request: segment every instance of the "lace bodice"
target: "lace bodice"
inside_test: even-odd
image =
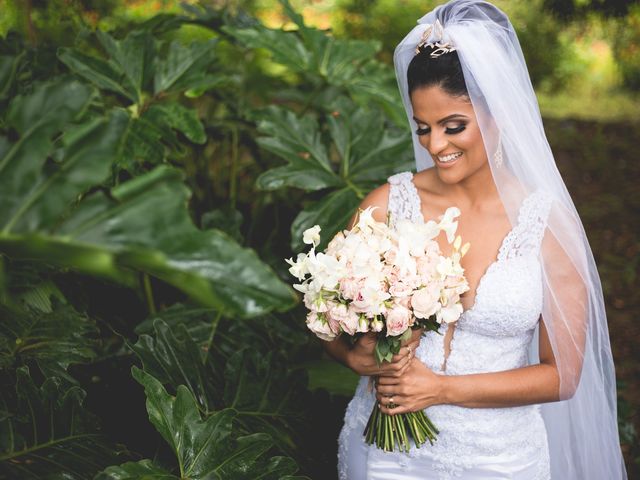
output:
[[[528,363],[528,349],[542,310],[542,273],[539,258],[540,247],[552,198],[545,192],[540,190],[529,194],[521,204],[516,224],[503,240],[496,260],[490,265],[478,283],[473,307],[465,311],[454,327],[441,326],[440,332],[425,332],[415,356],[438,374],[457,375],[500,371],[523,367]],[[413,448],[409,454],[396,454],[400,463],[410,461],[411,456],[420,456],[428,449],[438,460],[442,478],[451,478],[472,467],[474,459],[509,452],[547,451],[547,444],[545,427],[537,405],[506,408],[465,408],[452,405],[438,405],[426,409],[426,413],[440,430],[437,442],[432,446],[427,445],[419,449]],[[408,218],[417,222],[423,222],[419,197],[410,172],[402,172],[389,177],[390,188],[388,209],[392,227],[398,219]],[[368,377],[363,377],[345,416],[345,428],[364,428],[375,398],[368,385]],[[450,352],[445,362],[444,340],[447,328],[455,328],[450,345]],[[548,463],[541,462],[540,479],[548,478]],[[341,443],[339,456],[347,455]]]

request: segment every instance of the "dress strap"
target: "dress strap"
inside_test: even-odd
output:
[[[543,190],[536,190],[527,196],[523,201],[519,210],[517,223],[510,235],[505,239],[505,243],[499,254],[504,258],[510,258],[530,254],[538,254],[547,224],[547,220],[552,203],[552,196],[547,192]]]
[[[412,181],[413,173],[409,171],[393,174],[387,179],[390,186],[389,192],[388,207],[390,226],[395,227],[397,221],[401,219],[408,219],[419,223],[423,223],[423,218],[420,199],[417,189]]]

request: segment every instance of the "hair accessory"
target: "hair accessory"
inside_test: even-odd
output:
[[[428,24],[427,27],[423,33],[420,42],[416,45],[415,54],[419,54],[421,49],[427,46],[437,48],[432,52],[430,53],[430,57],[437,58],[443,54],[452,52],[457,49],[450,43],[443,41],[444,33],[444,29],[438,18],[434,24]],[[433,41],[429,41],[429,40],[433,32]]]

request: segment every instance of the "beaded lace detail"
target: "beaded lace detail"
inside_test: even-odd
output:
[[[390,225],[394,228],[398,219],[410,219],[415,222],[423,222],[420,200],[417,189],[412,181],[413,174],[407,171],[398,173],[393,175],[388,178],[388,182],[390,185],[388,205],[388,210],[390,217]]]
[[[444,339],[448,325],[443,325],[440,332],[427,332],[423,336],[415,356],[438,374],[454,375],[501,371],[522,367],[528,364],[527,351],[542,310],[542,275],[539,254],[551,202],[550,196],[541,189],[529,194],[521,204],[516,224],[503,240],[497,257],[479,281],[473,306],[465,312],[457,322],[444,369]],[[548,449],[545,426],[538,405],[503,408],[466,408],[453,405],[439,405],[426,408],[426,413],[441,431],[434,446],[426,445],[419,449],[413,447],[409,454],[395,453],[401,466],[412,458],[427,455],[434,458],[433,469],[439,472],[440,479],[458,478],[464,475],[464,471],[474,466],[474,459],[491,457],[497,454],[539,458],[539,470],[535,480],[546,480],[550,478]],[[423,223],[419,198],[410,172],[402,172],[389,178],[390,188],[388,208],[391,224],[402,217]],[[345,460],[348,453],[345,438],[355,428],[363,431],[375,398],[369,390],[367,377],[363,377],[345,415],[345,424],[339,440],[339,472],[341,480],[347,479]]]

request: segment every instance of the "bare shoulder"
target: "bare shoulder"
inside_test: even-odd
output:
[[[374,219],[381,222],[386,222],[390,187],[389,183],[384,183],[367,194],[354,213],[348,225],[348,229],[352,228],[356,221],[359,209],[365,210],[368,207],[378,207],[371,213]]]

